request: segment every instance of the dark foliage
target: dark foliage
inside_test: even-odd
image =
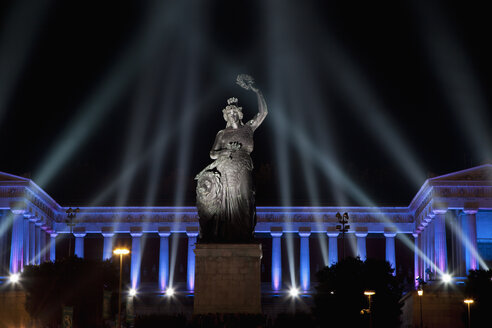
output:
[[[224,328],[228,327],[243,328],[250,328],[265,327],[266,319],[263,315],[232,313],[230,314],[218,314],[196,315],[193,318],[191,323],[190,328]]]
[[[313,312],[320,326],[330,325],[348,327],[362,327],[369,324],[369,314],[361,314],[361,309],[368,309],[368,298],[363,294],[365,290],[372,290],[376,293],[372,298],[372,319],[374,327],[398,327],[400,323],[401,305],[399,301],[402,295],[402,288],[398,278],[392,275],[393,270],[388,262],[371,259],[364,261],[353,258],[348,258],[330,267],[326,267],[317,273],[319,284],[314,298],[315,304]]]
[[[490,312],[492,308],[492,270],[484,271],[486,270],[470,270],[465,287],[465,297],[474,299],[475,302],[471,305],[471,311],[472,323],[489,322],[490,320]]]
[[[156,327],[177,328],[185,328],[187,324],[187,321],[185,316],[181,314],[175,315],[164,315],[152,314],[154,315],[137,316],[135,323],[135,328],[152,328]]]
[[[92,261],[81,259],[75,256],[54,262],[46,262],[38,266],[27,266],[22,275],[22,283],[27,293],[26,310],[32,317],[41,320],[44,326],[55,327],[61,324],[63,306],[73,306],[73,319],[75,327],[103,327],[103,290],[117,290],[118,278],[118,268],[110,262]],[[113,306],[113,318],[115,311]]]
[[[316,327],[315,321],[312,315],[307,313],[297,313],[293,314],[287,313],[281,313],[277,315],[273,328],[296,328],[300,327],[305,328],[312,328]]]

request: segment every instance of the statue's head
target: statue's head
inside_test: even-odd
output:
[[[242,107],[237,106],[238,102],[238,98],[232,97],[227,100],[228,105],[222,110],[224,119],[227,123],[227,127],[228,127],[234,124],[234,123],[240,125],[242,124],[243,113],[242,112]]]

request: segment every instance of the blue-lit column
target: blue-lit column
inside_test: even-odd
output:
[[[465,204],[464,212],[466,215],[466,238],[468,242],[465,245],[466,272],[467,276],[470,270],[477,270],[479,267],[477,257],[478,252],[477,247],[477,238],[476,215],[478,211],[476,207],[474,208],[467,204]]]
[[[298,232],[300,237],[300,277],[301,287],[303,292],[309,291],[310,287],[310,265],[309,242],[309,238],[311,234],[311,227],[300,227]]]
[[[414,282],[417,287],[418,284],[416,279],[421,276],[420,275],[419,258],[419,233],[416,231],[412,233],[412,234],[414,238]]]
[[[55,262],[56,260],[56,238],[58,234],[55,232],[51,231],[50,234],[50,260],[51,262]]]
[[[103,261],[107,260],[111,258],[113,254],[113,249],[112,251],[113,246],[114,228],[112,227],[102,227],[101,231],[103,238],[103,252],[102,257]]]
[[[23,243],[24,241],[23,250],[23,262],[24,266],[30,265],[29,264],[29,260],[30,256],[29,251],[30,253],[30,248],[29,241],[30,243],[29,232],[29,221],[28,217],[24,217],[23,224]]]
[[[169,227],[158,227],[158,233],[160,237],[159,260],[159,286],[161,291],[165,291],[168,286],[169,272],[169,238],[171,233]]]
[[[12,237],[11,240],[10,265],[10,273],[17,273],[23,270],[23,251],[24,243],[23,239],[24,227],[24,217],[23,215],[24,211],[12,209],[13,215]]]
[[[46,231],[47,227],[45,226],[41,226],[40,235],[40,242],[41,246],[40,251],[40,262],[42,263],[46,261],[46,244],[47,246],[46,239]]]
[[[394,269],[393,274],[394,275],[396,275],[396,270],[395,249],[395,242],[396,232],[392,231],[385,231],[384,234],[386,242],[386,261],[390,263],[391,268]]]
[[[189,291],[194,291],[195,275],[195,256],[194,251],[197,237],[199,233],[198,227],[187,227],[186,232],[188,239],[188,247],[187,270],[187,286]]]
[[[36,217],[32,217],[29,221],[29,237],[30,241],[29,244],[30,248],[29,255],[29,264],[33,265],[35,264],[36,250],[36,235],[35,231],[36,231],[35,227],[35,223],[38,219]]]
[[[427,239],[429,227],[429,225],[428,221],[424,220],[423,222],[422,220],[423,229],[421,233],[420,240],[421,250],[424,255],[424,257],[422,261],[421,260],[422,265],[421,272],[422,277],[424,277],[424,280],[428,281],[428,276],[425,271],[429,266],[428,252],[427,245]]]
[[[79,227],[74,229],[73,234],[75,237],[75,255],[80,258],[84,258],[84,239],[86,235],[86,233],[85,228],[81,227]]]
[[[131,263],[131,287],[136,290],[139,286],[140,282],[140,278],[141,256],[141,238],[143,234],[141,227],[132,227],[130,233],[132,240]]]
[[[339,232],[335,230],[331,230],[327,232],[327,236],[329,237],[329,260],[328,267],[331,267],[331,265],[338,263],[338,238]]]
[[[355,232],[355,235],[357,239],[357,255],[360,259],[362,261],[366,261],[367,257],[366,244],[366,238],[368,234],[368,233],[366,228],[364,232],[360,230]]]
[[[272,262],[271,271],[272,275],[271,282],[273,291],[279,291],[282,286],[282,271],[281,248],[281,237],[283,233],[282,227],[272,227],[270,232],[272,237]]]
[[[447,273],[447,252],[446,243],[445,220],[445,214],[448,208],[440,208],[438,209],[434,209],[435,218],[434,219],[434,234],[435,232],[434,241],[435,263],[437,267],[441,273]]]
[[[41,250],[41,227],[42,223],[41,221],[37,221],[35,224],[35,264],[38,265],[40,264]]]

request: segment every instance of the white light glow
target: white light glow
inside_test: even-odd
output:
[[[133,288],[132,287],[129,291],[129,296],[132,297],[136,296],[137,292],[137,290]]]
[[[175,291],[174,289],[170,287],[170,288],[167,289],[165,293],[166,296],[171,297],[174,295]]]
[[[299,289],[294,287],[292,287],[289,291],[290,296],[294,298],[299,296]]]
[[[9,281],[14,284],[18,283],[20,279],[20,274],[16,273],[15,274],[11,274],[9,278]]]
[[[446,273],[442,275],[442,280],[444,283],[448,283],[451,282],[452,278],[450,274],[448,274]]]

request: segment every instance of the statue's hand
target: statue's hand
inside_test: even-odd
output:
[[[227,146],[228,149],[235,151],[235,150],[239,150],[242,146],[242,144],[238,142],[229,142],[229,144]]]

